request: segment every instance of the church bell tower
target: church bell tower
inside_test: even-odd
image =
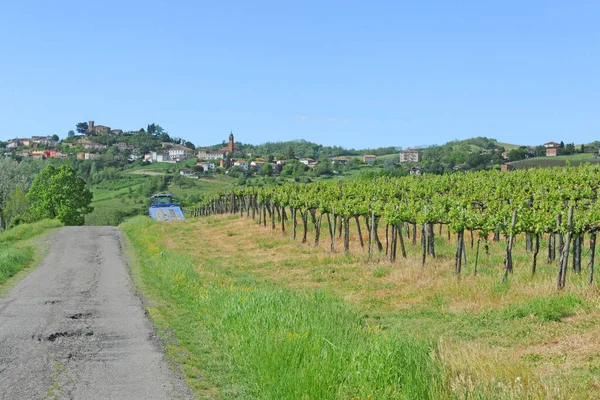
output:
[[[229,136],[228,150],[230,153],[234,153],[234,136],[232,132],[231,132]]]

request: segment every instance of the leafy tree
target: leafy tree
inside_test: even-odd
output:
[[[387,170],[393,170],[396,168],[396,164],[394,159],[389,158],[385,158],[383,164],[383,168]]]
[[[52,134],[52,141],[56,143],[60,141],[60,139],[58,135],[54,134],[53,136]]]
[[[313,173],[315,176],[330,175],[333,173],[332,169],[332,165],[329,159],[323,159],[318,162],[313,169]]]
[[[232,166],[228,171],[228,175],[234,177],[246,176],[246,173],[241,167],[237,166]]]
[[[567,155],[573,154],[576,153],[576,149],[574,143],[569,143],[568,145],[567,143],[561,151],[562,154]]]
[[[28,219],[28,214],[29,204],[26,198],[26,194],[21,188],[20,186],[17,186],[11,194],[8,199],[5,207],[3,212],[4,216],[5,222],[10,225],[15,225],[20,222]]]
[[[280,173],[284,176],[288,176],[299,177],[303,176],[305,172],[308,168],[305,164],[303,164],[296,160],[293,161],[288,163],[284,165]]]
[[[286,159],[293,159],[295,156],[295,152],[293,147],[292,146],[288,146],[286,150],[286,151],[285,155]]]
[[[88,123],[86,122],[81,122],[76,124],[76,129],[78,133],[82,134],[86,134],[88,131]]]
[[[520,147],[512,150],[508,153],[508,157],[510,161],[516,161],[524,159],[528,157],[528,151],[526,147],[522,146]]]
[[[268,163],[265,163],[261,169],[260,168],[259,174],[263,176],[272,176],[273,174],[273,168],[272,164]]]
[[[165,131],[164,130],[160,125],[154,123],[147,125],[147,132],[152,135],[154,136],[158,136],[162,135]]]
[[[67,135],[69,136],[67,137],[71,137],[75,136],[75,132],[73,130],[69,130]]]
[[[193,150],[195,150],[195,146],[192,142],[188,141],[186,141],[184,145],[184,146]]]
[[[535,156],[538,157],[542,157],[546,155],[546,148],[542,145],[540,145],[535,147]]]
[[[194,165],[196,166],[192,166],[194,167],[192,168],[195,172],[200,173],[204,172],[204,170],[203,166],[199,165]]]
[[[66,225],[83,225],[85,215],[94,209],[90,206],[92,199],[92,194],[90,190],[86,188],[86,184],[82,177],[76,175],[76,170],[65,164],[57,168],[53,165],[49,165],[35,178],[27,195],[27,199],[30,203],[31,207],[31,214],[34,219],[56,218]]]

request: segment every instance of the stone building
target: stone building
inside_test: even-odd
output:
[[[418,150],[410,149],[409,150],[401,151],[400,154],[400,163],[409,162],[420,162],[421,160],[420,152]]]

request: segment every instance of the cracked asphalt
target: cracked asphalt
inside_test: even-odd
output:
[[[11,289],[0,301],[0,399],[184,399],[193,398],[183,379],[165,359],[162,345],[145,313],[141,300],[135,294],[135,288],[129,274],[129,269],[121,251],[121,235],[118,229],[111,227],[65,227],[52,236],[49,252],[39,267]]]

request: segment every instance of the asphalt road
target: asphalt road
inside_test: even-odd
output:
[[[52,236],[50,249],[42,264],[14,287],[0,301],[0,399],[170,399],[193,398],[183,380],[165,359],[162,346],[137,296],[121,251],[121,234],[114,227],[66,227]]]

